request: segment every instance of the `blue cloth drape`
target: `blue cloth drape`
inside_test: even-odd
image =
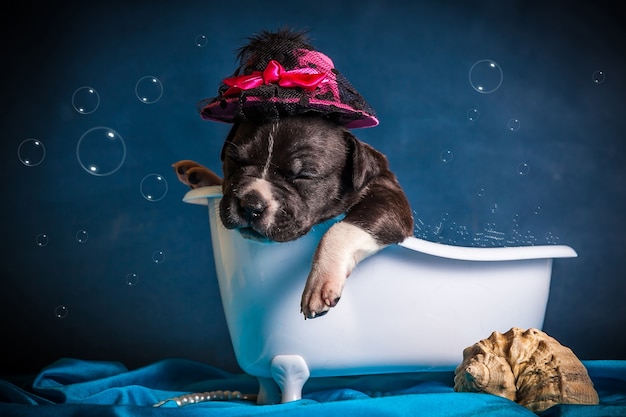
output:
[[[226,417],[287,415],[292,416],[345,415],[374,416],[497,416],[535,416],[535,414],[509,400],[488,394],[456,393],[453,389],[453,371],[448,371],[311,379],[305,386],[302,400],[281,404],[260,406],[248,401],[211,401],[179,407],[171,401],[158,408],[152,406],[159,401],[192,392],[228,390],[255,394],[258,390],[258,381],[247,374],[234,374],[197,362],[179,359],[163,360],[135,370],[128,370],[122,363],[90,361],[65,358],[50,364],[37,375],[29,389],[21,388],[7,380],[0,380],[0,416],[86,416],[175,416],[179,417],[210,416]],[[586,417],[591,416],[626,416],[626,361],[584,361],[601,399],[600,405],[558,405],[545,411],[542,416]]]

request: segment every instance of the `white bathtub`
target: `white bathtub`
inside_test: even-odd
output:
[[[577,257],[576,253],[571,247],[558,245],[490,248],[458,247],[412,238],[384,249],[360,263],[347,280],[341,300],[326,316],[306,321],[300,311],[300,300],[316,244],[332,222],[317,227],[307,235],[293,242],[264,244],[242,238],[238,232],[225,229],[220,222],[218,209],[222,189],[218,186],[190,190],[183,199],[187,203],[208,204],[210,228],[221,297],[228,327],[238,364],[246,373],[258,377],[260,382],[259,404],[300,400],[303,384],[311,377],[321,377],[452,369],[461,362],[463,349],[484,338],[495,330],[504,332],[513,327],[542,329],[548,298],[553,258]]]

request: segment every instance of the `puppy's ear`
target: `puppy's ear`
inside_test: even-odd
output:
[[[234,138],[239,127],[239,123],[234,123],[228,134],[222,147],[220,157],[221,161],[224,161],[225,157],[225,153],[226,145],[230,142],[232,142]]]
[[[372,179],[376,178],[387,165],[387,160],[383,155],[370,146],[360,141],[348,131],[344,131],[344,135],[348,148],[346,170],[344,174],[344,178],[349,179],[354,190],[359,191],[366,187]]]

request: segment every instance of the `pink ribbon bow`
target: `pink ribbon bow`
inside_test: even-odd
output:
[[[317,72],[312,68],[302,68],[286,71],[280,63],[272,59],[268,64],[264,71],[256,71],[251,74],[232,77],[224,79],[223,83],[230,87],[224,92],[224,96],[237,95],[240,91],[252,89],[262,85],[277,84],[282,87],[300,87],[308,91],[313,91],[326,78],[326,74]]]

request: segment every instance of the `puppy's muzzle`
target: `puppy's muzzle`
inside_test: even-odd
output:
[[[271,241],[266,232],[268,220],[268,202],[257,192],[253,190],[239,196],[235,197],[231,200],[229,214],[225,218],[225,226],[230,229],[237,229],[243,237],[249,239],[267,243]]]

